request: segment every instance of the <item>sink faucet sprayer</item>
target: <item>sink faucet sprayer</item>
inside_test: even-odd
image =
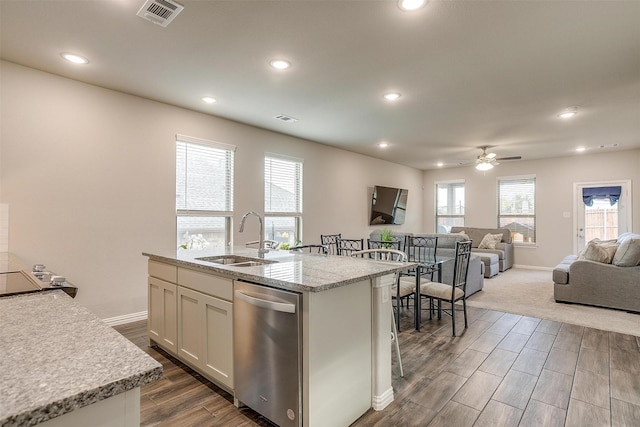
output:
[[[268,249],[264,248],[264,240],[263,221],[261,216],[257,212],[251,211],[243,215],[240,226],[239,232],[243,232],[245,222],[246,218],[250,215],[254,215],[258,218],[260,226],[259,237],[259,247],[258,252],[261,257],[268,252]]]

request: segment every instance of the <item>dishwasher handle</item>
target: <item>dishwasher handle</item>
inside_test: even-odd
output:
[[[235,297],[243,301],[253,305],[259,307],[275,311],[283,312],[288,313],[295,313],[296,309],[295,304],[278,302],[263,299],[254,297],[246,294],[236,289],[235,293]]]

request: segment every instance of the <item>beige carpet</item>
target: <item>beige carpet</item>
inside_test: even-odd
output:
[[[553,283],[551,278],[552,272],[547,271],[512,268],[489,279],[485,278],[483,290],[466,299],[469,306],[477,307],[551,320],[633,335],[640,336],[640,315],[617,310],[613,310],[574,304],[555,303],[553,296]]]

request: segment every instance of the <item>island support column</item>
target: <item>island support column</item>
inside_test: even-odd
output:
[[[392,274],[372,279],[372,286],[373,290],[372,295],[372,408],[378,411],[382,410],[390,404],[394,399],[392,384],[391,338],[392,318],[391,291],[394,275]]]

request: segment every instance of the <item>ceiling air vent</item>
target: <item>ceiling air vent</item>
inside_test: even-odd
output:
[[[294,122],[298,121],[298,119],[282,114],[273,117],[284,122]]]
[[[180,4],[171,0],[147,0],[136,14],[145,19],[161,26],[165,27],[185,8]]]

